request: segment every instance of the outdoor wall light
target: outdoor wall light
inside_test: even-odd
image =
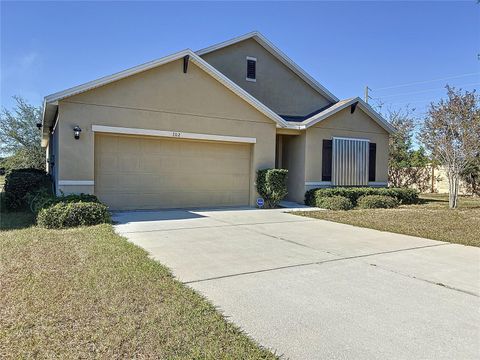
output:
[[[74,127],[73,132],[74,130],[74,135],[75,139],[77,139],[78,140],[80,136],[80,133],[82,130],[78,125]]]

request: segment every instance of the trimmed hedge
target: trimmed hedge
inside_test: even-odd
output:
[[[368,195],[378,195],[389,196],[397,199],[400,204],[410,204],[418,202],[418,193],[416,189],[402,188],[384,188],[362,187],[336,187],[334,188],[318,188],[307,191],[305,195],[305,204],[309,206],[318,206],[317,203],[321,198],[335,196],[343,196],[348,198],[355,207],[357,205],[357,201],[360,197]]]
[[[59,203],[85,202],[101,203],[95,195],[82,193],[80,194],[75,194],[63,195],[56,197],[51,195],[51,194],[39,192],[33,197],[31,202],[30,207],[33,213],[38,213],[41,209],[49,207]]]
[[[281,200],[285,198],[288,193],[287,186],[288,170],[284,169],[265,169],[257,171],[257,191],[264,200],[264,208],[274,208],[278,206]]]
[[[357,206],[362,209],[385,208],[393,208],[398,206],[399,202],[397,199],[390,196],[378,195],[366,195],[361,197],[357,201]]]
[[[80,226],[96,225],[103,223],[111,223],[111,218],[106,205],[96,202],[61,202],[47,208],[43,208],[39,213],[37,217],[37,224],[42,227],[53,229],[59,229]]]
[[[317,204],[318,207],[331,210],[349,210],[353,208],[354,207],[352,202],[347,197],[336,195],[333,196],[320,198]]]
[[[13,170],[6,175],[4,188],[6,208],[13,210],[26,209],[29,205],[31,199],[34,194],[40,191],[43,191],[51,194],[52,190],[52,182],[51,177],[42,170],[34,169],[16,169],[18,170]]]

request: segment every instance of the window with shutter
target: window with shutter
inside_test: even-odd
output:
[[[256,58],[251,57],[247,57],[247,69],[246,80],[249,81],[256,81]]]
[[[369,151],[369,141],[365,139],[343,138],[339,138],[333,137],[332,158],[332,184],[336,186],[363,186],[368,185],[369,167],[368,169]]]

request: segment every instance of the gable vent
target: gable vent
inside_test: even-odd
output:
[[[247,58],[247,69],[246,80],[253,81],[257,80],[256,79],[256,58],[248,57]]]

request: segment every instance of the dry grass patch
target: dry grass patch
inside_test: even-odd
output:
[[[297,212],[296,214],[320,219],[391,232],[404,234],[461,244],[480,247],[480,199],[469,197],[460,197],[459,209],[453,210],[448,209],[448,198],[444,195],[421,195],[422,203],[417,205],[405,205],[395,209],[374,209],[339,211]]]
[[[192,290],[174,279],[166,267],[148,258],[147,253],[114,233],[110,224],[66,230],[47,230],[33,227],[23,230],[0,231],[0,358],[150,358],[187,359],[200,358],[275,359],[273,354],[260,347],[233,325],[225,320],[209,302]]]

